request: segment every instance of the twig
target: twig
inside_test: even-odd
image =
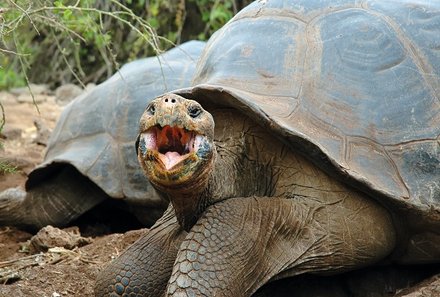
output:
[[[1,48],[0,47],[0,52],[11,54],[19,56],[29,56],[29,54],[23,54],[19,53],[9,50]]]
[[[104,262],[100,261],[91,260],[81,257],[80,257],[79,260],[87,264],[101,264]]]
[[[12,3],[12,4],[25,14],[28,18],[33,27],[37,33],[39,36],[40,34],[40,33],[36,26],[35,25],[32,19],[26,10],[25,10],[13,1],[12,0],[8,0],[8,2]],[[31,7],[30,5],[28,9]]]
[[[37,15],[37,18],[40,18],[47,21],[51,23],[56,27],[58,27],[61,29],[70,33],[79,39],[84,42],[86,42],[85,38],[84,38],[80,35],[74,31],[63,24],[49,17],[41,15]]]
[[[44,254],[40,253],[38,254],[36,254],[19,258],[11,260],[4,261],[0,262],[0,267],[5,267],[11,264],[12,264],[25,260],[32,259],[38,257],[40,257]]]
[[[0,127],[0,131],[2,131],[5,124],[6,123],[6,119],[4,107],[2,103],[0,101],[0,107],[2,115],[2,117]],[[7,231],[3,231],[2,233],[6,232]]]
[[[5,227],[5,230],[0,231],[0,234],[4,234],[9,233],[12,231],[10,227]],[[1,107],[3,111],[3,118],[4,116],[4,112],[3,107]],[[0,104],[1,106],[1,101]],[[0,129],[1,131],[1,127]]]
[[[63,254],[65,255],[61,255],[60,257],[53,260],[49,262],[48,263],[48,264],[53,265],[57,264],[69,258],[69,254]]]
[[[51,11],[58,10],[60,11],[71,10],[91,12],[109,16],[125,24],[141,36],[147,43],[151,45],[154,50],[157,54],[161,53],[157,40],[157,34],[155,34],[154,29],[146,22],[142,18],[138,17],[132,13],[122,12],[110,12],[104,11],[94,8],[83,8],[71,6],[67,6],[65,7],[43,7],[29,12],[30,15],[38,13],[44,11]],[[136,22],[140,24],[143,29],[145,29],[147,34],[142,33],[141,31],[130,22],[120,17],[118,14],[124,14],[132,17]],[[146,38],[146,35],[153,39]]]
[[[27,87],[33,100],[33,103],[37,111],[39,115],[40,113],[40,111],[35,99],[35,97],[30,87],[30,83],[29,79],[27,75],[26,67],[25,66],[21,55],[18,55],[18,59],[20,63],[21,68],[25,78]],[[18,50],[18,45],[15,33],[14,31],[13,36],[14,45]]]
[[[57,47],[59,51],[62,55],[62,57],[70,71],[75,78],[81,85],[84,89],[85,87],[85,85],[72,68],[66,57],[66,56],[63,51],[61,47],[58,39],[55,34],[51,31],[56,42]]]

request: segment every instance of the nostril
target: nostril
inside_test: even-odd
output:
[[[174,98],[166,98],[165,97],[164,102],[169,103],[167,102],[173,103],[173,104],[177,102],[178,101]]]

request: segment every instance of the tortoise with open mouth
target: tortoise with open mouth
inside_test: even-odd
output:
[[[137,218],[138,222],[150,226],[157,220],[166,208],[166,204],[151,186],[145,180],[133,151],[138,122],[146,104],[162,93],[190,85],[196,62],[205,44],[200,41],[189,41],[158,56],[137,60],[124,65],[119,71],[106,81],[77,98],[65,108],[51,136],[43,163],[30,173],[25,189],[17,188],[8,189],[0,193],[0,225],[10,225],[35,230],[47,225],[65,226],[92,208],[112,198],[121,202],[118,206],[126,209]]]
[[[270,0],[255,2],[243,10],[209,40],[197,67],[193,87],[159,97],[150,103],[141,118],[137,150],[139,161],[149,181],[170,204],[167,210],[150,231],[101,272],[95,288],[96,296],[250,296],[269,281],[306,273],[333,274],[381,263],[439,263],[440,254],[440,59],[438,52],[440,29],[440,5],[432,2],[410,4],[404,1],[295,1]]]

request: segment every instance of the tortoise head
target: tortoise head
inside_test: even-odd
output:
[[[169,194],[171,201],[174,196],[191,195],[202,192],[207,186],[212,169],[215,149],[214,142],[214,120],[210,113],[204,110],[200,104],[195,101],[186,99],[174,94],[167,94],[153,100],[147,107],[140,120],[140,133],[136,144],[138,159],[145,174],[150,181],[159,191]]]

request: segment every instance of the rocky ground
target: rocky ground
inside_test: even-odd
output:
[[[137,239],[145,230],[130,231],[125,234],[113,234],[92,238],[84,238],[80,236],[78,228],[70,228],[65,231],[53,228],[42,229],[36,236],[23,231],[8,227],[1,227],[0,232],[0,296],[93,296],[93,283],[97,272],[103,264],[115,257],[126,247]],[[0,152],[0,159],[4,162],[16,168],[16,173],[0,174],[0,191],[10,187],[23,186],[28,174],[34,166],[41,162],[44,156],[46,142],[66,102],[58,100],[56,95],[43,86],[34,86],[33,91],[38,110],[32,98],[26,89],[0,93],[0,101],[5,109],[6,123],[1,135],[2,148]],[[79,90],[65,88],[58,91],[63,93],[57,95],[63,98],[77,95]]]
[[[40,297],[75,296],[93,296],[93,283],[98,271],[109,261],[148,230],[143,229],[97,236],[82,237],[78,228],[74,226],[63,230],[47,227],[34,234],[9,227],[0,227],[0,296],[36,296]],[[16,168],[16,173],[0,174],[0,191],[11,187],[22,186],[32,168],[42,161],[48,136],[55,125],[56,121],[66,102],[58,99],[55,93],[42,86],[34,86],[34,97],[37,102],[38,110],[26,89],[16,90],[9,92],[0,92],[0,101],[5,110],[6,124],[1,135],[0,159]],[[270,284],[256,294],[259,296],[275,296],[346,297],[350,296],[365,297],[393,296],[404,297],[440,296],[440,282],[439,267],[396,267],[388,268],[380,267],[334,277],[325,277],[305,276],[289,281],[280,281]],[[67,87],[57,91],[59,99],[77,96],[79,89],[73,87]]]

